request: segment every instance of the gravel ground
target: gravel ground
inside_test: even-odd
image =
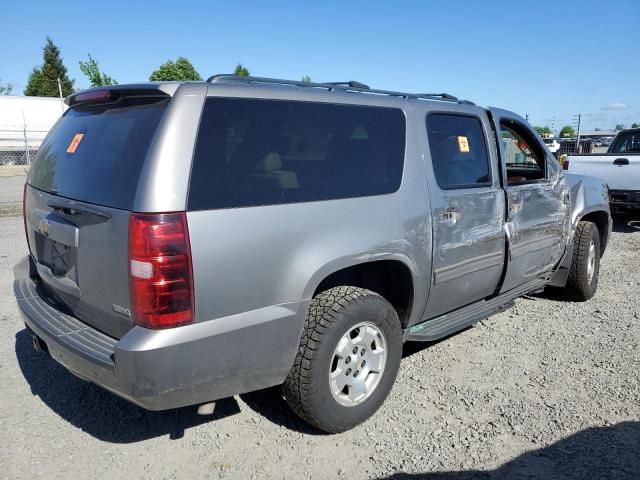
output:
[[[601,283],[596,297],[587,303],[567,303],[541,296],[521,299],[509,310],[436,344],[407,344],[398,380],[385,405],[371,421],[345,434],[330,436],[320,434],[293,417],[275,388],[217,402],[213,417],[198,417],[192,408],[160,413],[146,412],[72,376],[48,357],[35,352],[21,322],[11,292],[11,267],[25,252],[22,221],[19,217],[0,218],[0,323],[3,333],[0,343],[0,429],[0,478],[276,478],[511,479],[640,479],[640,302],[640,222],[617,226],[601,268]]]
[[[26,176],[22,175],[4,176],[0,174],[0,204],[21,202],[25,180]]]
[[[0,217],[11,216],[21,213],[21,209],[23,189],[26,177],[18,172],[15,167],[10,167],[0,166]]]

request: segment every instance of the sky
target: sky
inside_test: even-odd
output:
[[[612,128],[617,124],[640,123],[640,0],[528,1],[374,1],[271,2],[198,0],[139,2],[135,0],[101,2],[0,0],[0,76],[2,84],[14,84],[13,94],[22,94],[31,69],[42,64],[42,48],[48,35],[57,45],[77,89],[90,86],[77,65],[90,54],[98,61],[101,69],[120,83],[146,81],[153,70],[166,61],[185,55],[204,78],[216,73],[230,73],[240,61],[256,76],[296,79],[308,74],[314,82],[356,80],[376,88],[413,92],[446,92],[485,106],[497,106],[528,116],[531,124],[559,129],[581,113],[583,129]]]

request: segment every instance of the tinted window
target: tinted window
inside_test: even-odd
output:
[[[66,112],[40,147],[31,172],[31,184],[36,188],[77,200],[124,209],[132,208],[141,169],[150,143],[168,100],[122,98],[118,102],[97,106],[75,106]]]
[[[640,152],[640,130],[636,131],[632,131],[621,133],[618,136],[612,149],[612,153]]]
[[[545,178],[545,168],[544,155],[542,150],[526,129],[512,122],[506,122],[501,124],[501,133],[503,144],[507,176],[507,184],[514,184],[541,179]]]
[[[192,171],[188,206],[190,210],[239,207],[313,201],[384,194],[396,191],[401,183],[405,144],[405,123],[403,111],[397,109],[300,102],[246,99],[210,98],[206,102],[201,121]]]
[[[439,186],[445,189],[466,188],[490,185],[490,177],[488,155],[481,121],[476,117],[448,114],[430,114],[427,118],[428,139],[435,176]]]

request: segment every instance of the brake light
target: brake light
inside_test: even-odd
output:
[[[563,162],[562,166],[563,170],[568,170],[569,168],[569,159],[567,159]]]
[[[193,281],[191,255],[186,216],[184,212],[152,214],[135,213],[131,215],[129,230],[130,286],[134,319],[138,325],[154,329],[169,328],[191,323],[194,319],[194,304]]]
[[[95,91],[83,93],[76,95],[73,99],[74,104],[80,103],[95,102],[108,101],[111,97],[111,91],[107,90],[98,90],[100,91]]]
[[[26,210],[27,212],[26,205],[27,183],[25,182],[23,190],[23,199],[22,203],[23,215],[23,221],[28,250],[30,254],[30,247],[28,233],[27,225]]]

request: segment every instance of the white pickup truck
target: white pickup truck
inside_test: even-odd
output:
[[[563,168],[573,174],[581,174],[600,178],[608,185],[610,205],[612,212],[624,213],[633,210],[640,211],[640,128],[621,130],[613,140],[607,152],[603,154],[569,155],[563,164]]]

